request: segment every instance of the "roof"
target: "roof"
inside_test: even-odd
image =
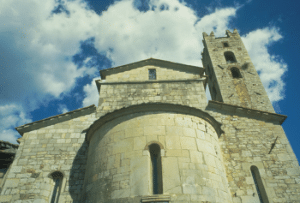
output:
[[[30,131],[56,124],[61,122],[73,119],[78,117],[87,115],[92,113],[96,111],[96,107],[95,105],[91,105],[89,106],[61,114],[47,118],[20,126],[15,128],[22,136],[25,132],[30,132]]]
[[[241,116],[245,116],[249,118],[252,118],[265,121],[266,122],[270,122],[274,123],[279,124],[281,125],[285,120],[288,117],[285,115],[283,115],[269,112],[239,106],[216,101],[210,100],[207,105],[206,110],[217,109],[225,112],[230,113]]]
[[[201,74],[200,75],[202,78],[204,73],[204,68],[200,67],[182,64],[153,58],[149,58],[149,59],[144,60],[116,67],[102,70],[100,70],[100,73],[101,79],[105,79],[107,75],[115,74],[121,72],[127,71],[130,70],[144,66],[148,65],[152,65],[161,67],[170,68],[177,70],[183,70],[189,72]]]
[[[18,144],[13,144],[9,142],[1,140],[0,141],[0,152],[3,153],[12,154],[16,153],[17,150],[19,146]]]

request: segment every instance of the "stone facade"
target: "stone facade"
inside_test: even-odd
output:
[[[227,37],[216,38],[212,32],[209,36],[204,32],[203,39],[204,49],[202,55],[202,63],[206,70],[206,73],[209,77],[208,84],[212,95],[212,99],[218,101],[226,103],[259,110],[271,112],[275,112],[264,88],[254,66],[242,41],[236,29],[232,33],[226,30]],[[232,79],[232,75],[231,68],[237,68],[241,75],[241,78]],[[232,53],[232,59],[230,56],[228,61],[224,56],[227,53]]]
[[[227,37],[215,38],[213,33],[209,36],[204,33],[203,68],[153,59],[149,59],[131,64],[100,71],[101,79],[96,82],[100,97],[98,108],[94,105],[15,128],[24,136],[20,140],[20,145],[15,158],[6,175],[0,197],[0,202],[35,203],[41,202],[47,203],[56,198],[61,203],[81,202],[120,203],[160,202],[185,203],[217,203],[300,202],[300,167],[281,125],[286,116],[275,113],[237,31],[231,32],[227,31]],[[212,100],[207,103],[205,89],[207,82],[212,93]],[[233,62],[225,59],[224,53],[229,51],[234,54]],[[156,78],[149,78],[149,70],[155,70]],[[60,172],[62,178],[55,178],[52,172]],[[158,147],[159,151],[155,153],[153,146]]]

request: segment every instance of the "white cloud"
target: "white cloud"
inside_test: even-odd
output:
[[[82,103],[82,106],[85,107],[94,104],[96,106],[98,106],[99,95],[95,81],[96,80],[100,79],[100,77],[98,78],[94,78],[90,84],[86,84],[83,89],[85,93],[85,97]]]
[[[69,112],[69,111],[66,105],[64,104],[59,104],[58,107],[58,112],[62,114],[68,112]]]
[[[269,54],[268,48],[271,44],[283,38],[279,33],[278,29],[274,27],[268,27],[263,29],[258,29],[247,34],[246,36],[242,37],[244,43],[253,63],[260,75],[261,80],[266,90],[271,102],[278,102],[284,98],[284,82],[282,79],[282,77],[287,70],[287,65],[280,57],[273,55]]]
[[[22,107],[15,104],[9,104],[11,105],[6,105],[0,106],[0,124],[1,122],[0,129],[0,140],[3,140],[8,141],[12,143],[17,144],[16,140],[20,137],[19,133],[17,131],[13,130],[13,128],[24,124],[32,122],[32,120],[26,116],[26,111],[25,113]]]
[[[229,29],[229,23],[232,17],[233,18],[236,14],[236,8],[225,8],[221,9],[216,9],[215,12],[212,13],[203,17],[196,25],[197,31],[200,33],[205,32],[209,35],[212,30],[216,36],[224,36],[226,30]]]

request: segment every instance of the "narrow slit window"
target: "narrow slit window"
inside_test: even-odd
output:
[[[242,78],[242,76],[239,69],[235,67],[234,67],[230,69],[232,74],[232,77],[235,78]]]
[[[163,194],[162,169],[161,159],[160,148],[158,144],[151,144],[149,147],[151,160],[152,172],[152,180],[153,190],[153,194]]]
[[[227,51],[229,52],[225,52],[224,55],[227,63],[235,63],[236,61],[236,59],[233,52]]]
[[[63,178],[63,174],[61,172],[55,171],[57,172],[52,173],[51,177],[52,177],[54,184],[54,185],[51,197],[51,202],[49,203],[58,203],[61,189],[62,182]]]
[[[149,80],[156,80],[156,69],[149,69]]]
[[[259,173],[258,168],[255,166],[251,166],[251,171],[252,175],[255,185],[260,203],[269,203],[265,189],[263,185],[262,180]]]

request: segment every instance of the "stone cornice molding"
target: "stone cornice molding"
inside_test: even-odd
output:
[[[107,82],[104,80],[98,79],[100,80],[95,80],[95,82],[97,86],[98,92],[100,92],[100,86],[103,85],[118,85],[135,84],[139,84],[156,83],[167,83],[184,82],[203,82],[205,85],[207,78],[205,77],[197,79],[193,79],[175,80],[156,80],[138,81],[124,81],[120,82],[116,81],[115,82],[111,81],[112,82]]]
[[[23,136],[24,133],[44,127],[46,127],[52,125],[69,120],[82,116],[83,116],[96,112],[96,107],[95,105],[91,105],[86,107],[74,110],[74,111],[67,112],[63,114],[61,114],[44,119],[34,122],[26,124],[23,125],[15,128],[19,133]]]
[[[230,113],[241,116],[246,117],[252,118],[265,121],[267,122],[271,122],[276,124],[280,124],[280,125],[284,122],[287,117],[288,116],[284,115],[268,112],[254,109],[238,106],[224,103],[216,101],[210,100],[207,107],[206,108],[207,110],[214,109],[225,111],[225,112]]]
[[[122,108],[106,114],[102,116],[93,123],[87,130],[86,137],[86,141],[89,143],[90,140],[93,135],[100,127],[109,122],[117,118],[132,114],[138,113],[151,112],[168,112],[185,114],[195,116],[203,119],[212,125],[216,131],[219,137],[220,137],[223,132],[224,134],[224,132],[221,128],[222,124],[217,121],[210,115],[202,110],[193,107],[185,106],[177,104],[161,103],[142,103],[144,104],[135,105],[127,107]]]

